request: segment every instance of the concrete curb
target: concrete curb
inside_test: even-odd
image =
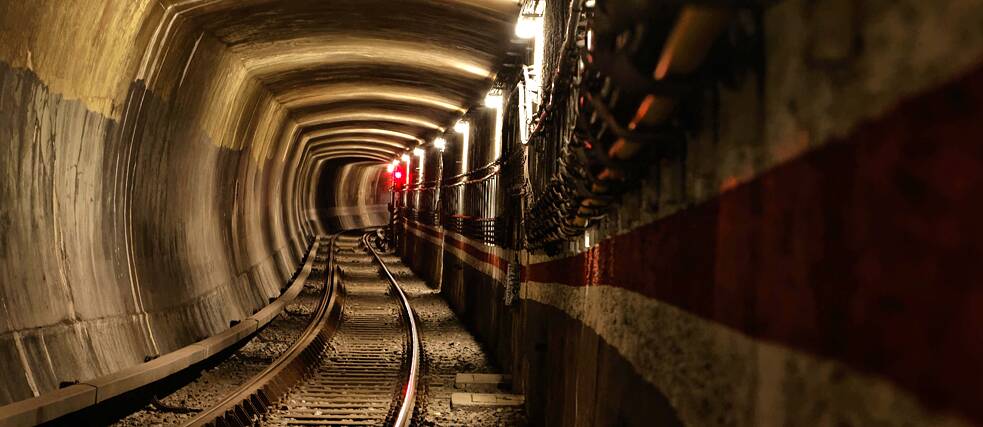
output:
[[[158,381],[208,359],[249,337],[277,317],[301,291],[312,270],[320,242],[316,239],[311,245],[306,261],[293,280],[289,288],[273,302],[249,317],[220,333],[147,362],[77,384],[49,392],[36,397],[15,402],[0,407],[0,426],[31,426],[52,421],[60,417],[89,407]]]

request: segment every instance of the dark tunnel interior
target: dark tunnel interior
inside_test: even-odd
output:
[[[222,363],[240,363],[283,325],[324,311],[342,338],[369,273],[404,310],[400,322],[420,324],[420,346],[421,370],[413,407],[390,411],[407,425],[690,426],[969,426],[983,423],[983,5],[979,0],[131,0],[0,0],[0,425],[71,424],[125,401],[164,424],[208,412],[194,405],[178,418],[160,384],[232,383]],[[455,374],[499,375],[499,387],[467,395],[508,402],[470,412],[458,406]],[[120,411],[98,421],[141,425]],[[322,307],[307,299],[317,289],[324,293]]]

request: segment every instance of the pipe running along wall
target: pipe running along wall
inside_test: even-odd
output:
[[[521,142],[525,75],[499,79],[504,97],[502,129],[489,122],[490,108],[472,110],[468,151],[456,140],[447,145],[444,164],[470,157],[467,178],[454,167],[425,171],[424,182],[443,178],[442,190],[422,186],[408,190],[397,224],[401,252],[408,265],[435,287],[510,373],[516,390],[525,394],[530,424],[550,426],[980,425],[983,421],[983,341],[979,332],[983,243],[983,147],[979,144],[983,130],[983,9],[973,0],[916,1],[793,0],[750,2],[549,1],[545,9],[547,76],[582,85],[552,98],[557,108],[541,113],[543,133]],[[563,41],[568,15],[580,5],[591,16],[573,41]],[[500,159],[481,155],[497,138],[503,143]],[[565,68],[549,66],[560,58],[584,62]],[[500,169],[483,166],[498,159]]]
[[[450,126],[490,85],[518,10],[509,0],[423,0],[407,2],[394,14],[388,1],[331,2],[251,0],[89,0],[75,1],[0,2],[0,216],[0,366],[0,405],[55,390],[62,382],[82,381],[129,367],[216,333],[264,305],[294,271],[309,241],[325,229],[380,222],[376,213],[354,221],[339,212],[346,208],[378,205],[377,199],[345,190],[373,184],[370,162],[381,163]],[[333,192],[337,211],[317,211],[318,194]]]

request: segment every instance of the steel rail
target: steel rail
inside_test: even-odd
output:
[[[327,278],[324,292],[313,319],[298,339],[276,360],[268,367],[241,386],[220,402],[184,424],[186,426],[218,425],[229,426],[248,426],[254,424],[252,418],[267,412],[270,406],[290,390],[292,386],[297,383],[313,361],[317,360],[330,340],[330,336],[333,332],[331,319],[337,320],[340,304],[334,262],[334,245],[340,233],[331,236],[328,245],[328,257],[326,265]]]
[[[369,233],[365,233],[362,239],[366,247],[372,254],[381,267],[384,274],[390,283],[395,295],[399,300],[407,320],[409,340],[409,352],[408,356],[410,368],[407,373],[406,383],[401,404],[394,423],[395,427],[405,427],[410,425],[413,409],[415,402],[417,380],[419,373],[420,345],[419,333],[412,308],[405,293],[400,286],[379,254],[371,244],[369,240]]]
[[[259,311],[217,334],[135,366],[128,367],[113,373],[87,380],[31,398],[0,406],[0,426],[28,426],[51,422],[67,424],[77,422],[79,418],[89,416],[86,411],[97,411],[100,406],[113,405],[111,400],[136,392],[142,388],[149,387],[169,377],[183,373],[199,364],[214,360],[221,353],[248,339],[280,313],[299,291],[291,284],[277,299]],[[301,264],[288,283],[294,284],[305,281],[309,275],[319,246],[319,240],[313,240]],[[107,412],[112,412],[111,406],[107,406]]]

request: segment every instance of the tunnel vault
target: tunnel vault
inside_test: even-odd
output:
[[[505,51],[519,7],[513,0],[426,0],[401,2],[396,11],[390,1],[161,0],[88,0],[77,2],[46,1],[0,2],[0,137],[5,148],[0,153],[0,255],[0,305],[0,357],[6,372],[25,372],[0,382],[0,405],[57,389],[60,383],[85,380],[131,366],[213,334],[265,304],[293,272],[315,233],[324,230],[312,197],[323,166],[361,160],[363,176],[378,175],[379,165],[449,127],[489,89]],[[363,185],[354,178],[344,185]]]
[[[531,425],[969,425],[983,423],[980,322],[983,161],[980,143],[983,103],[983,11],[978,0],[678,0],[73,0],[0,1],[0,425],[12,405],[24,416],[55,416],[22,403],[31,400],[46,409],[76,399],[62,414],[96,402],[100,379],[116,379],[236,330],[271,302],[318,251],[318,237],[335,230],[389,224],[386,244],[460,316],[522,393]]]

